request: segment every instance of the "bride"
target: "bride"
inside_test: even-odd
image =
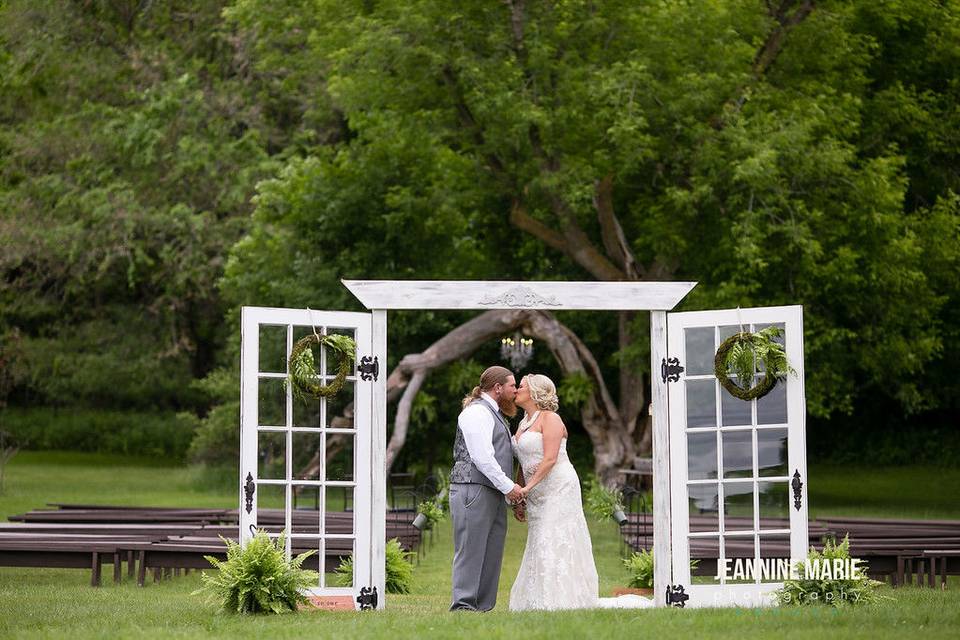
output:
[[[509,606],[511,610],[588,608],[600,606],[598,594],[598,576],[592,553],[592,546],[583,511],[579,478],[566,453],[567,432],[563,422],[556,412],[558,403],[555,385],[547,376],[531,374],[523,378],[517,390],[516,404],[526,412],[513,439],[513,448],[521,466],[525,510],[521,505],[515,512],[518,519],[526,518],[528,525],[528,538],[520,569],[510,594]]]

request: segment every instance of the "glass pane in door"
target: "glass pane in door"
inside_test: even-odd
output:
[[[752,480],[745,481],[729,481],[723,483],[724,501],[724,531],[752,530],[754,526],[754,494],[753,490],[754,484]]]
[[[717,469],[717,446],[716,442],[717,436],[715,429],[714,431],[689,433],[687,439],[688,480],[709,479],[714,479],[718,478]]]
[[[286,486],[278,485],[257,483],[256,492],[257,509],[256,514],[257,528],[262,529],[273,535],[279,534],[285,529],[285,514]]]
[[[714,375],[714,366],[712,354],[715,350],[714,342],[715,332],[713,327],[698,327],[685,329],[686,376],[701,375]]]

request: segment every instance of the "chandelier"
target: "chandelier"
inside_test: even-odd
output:
[[[509,362],[512,368],[517,369],[523,368],[530,360],[533,354],[533,339],[523,337],[518,330],[512,337],[506,337],[502,338],[500,352],[501,358]]]

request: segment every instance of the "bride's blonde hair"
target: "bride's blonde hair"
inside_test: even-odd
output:
[[[557,394],[555,385],[549,377],[541,374],[529,374],[525,377],[531,398],[541,410],[553,411],[557,411],[559,407],[559,400]]]

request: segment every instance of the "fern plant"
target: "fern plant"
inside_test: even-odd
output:
[[[601,521],[612,519],[615,511],[623,509],[623,498],[621,490],[606,487],[597,477],[593,476],[586,480],[585,485],[586,489],[584,499],[584,503],[588,511],[590,511],[596,520]]]
[[[869,578],[866,574],[866,564],[859,564],[860,574],[856,579],[819,578],[815,576],[804,576],[804,562],[798,562],[796,567],[802,578],[785,580],[782,587],[773,594],[780,605],[803,605],[828,604],[838,608],[851,605],[875,603],[894,599],[878,593],[878,587],[884,583]],[[822,553],[811,547],[807,559],[814,564],[839,560],[843,561],[851,559],[849,551],[849,539],[846,535],[840,544],[830,541],[826,541]]]
[[[400,594],[409,593],[413,578],[413,568],[408,558],[414,553],[403,550],[397,538],[387,541],[385,557],[386,570],[385,575],[385,586],[387,593]],[[335,583],[340,586],[351,586],[353,578],[353,559],[352,555],[342,559],[340,564],[335,571]]]
[[[343,388],[346,378],[353,370],[356,348],[356,343],[352,337],[340,334],[329,335],[309,335],[302,338],[295,343],[291,351],[288,362],[289,372],[285,384],[290,385],[295,399],[305,401],[315,398],[328,398],[336,395]],[[338,355],[336,378],[326,385],[320,384],[313,349],[313,345],[322,345]]]
[[[781,379],[785,378],[788,373],[795,373],[788,363],[784,346],[774,338],[783,337],[783,329],[777,326],[769,326],[755,333],[741,333],[737,335],[741,338],[735,342],[727,354],[726,363],[728,371],[737,376],[741,388],[748,389],[752,386],[755,363],[763,363],[766,372],[776,378]]]
[[[445,515],[442,507],[437,498],[421,502],[418,507],[418,512],[424,515],[428,520],[427,528],[430,528],[444,519]]]
[[[271,613],[278,614],[297,610],[299,604],[306,603],[308,598],[300,591],[318,584],[318,572],[301,569],[302,562],[316,551],[308,551],[287,562],[285,555],[285,536],[283,532],[275,541],[271,539],[264,530],[259,530],[244,548],[236,542],[221,537],[227,546],[227,560],[222,562],[211,556],[204,557],[218,570],[215,574],[201,573],[202,587],[192,594],[206,593],[212,599],[217,601],[225,611],[244,614],[251,613]]]
[[[623,563],[630,575],[628,583],[628,587],[642,589],[652,589],[654,585],[654,560],[651,551],[645,549],[638,552],[634,552],[631,556],[623,559]],[[699,560],[691,560],[690,565],[691,571],[695,569],[699,564]]]

